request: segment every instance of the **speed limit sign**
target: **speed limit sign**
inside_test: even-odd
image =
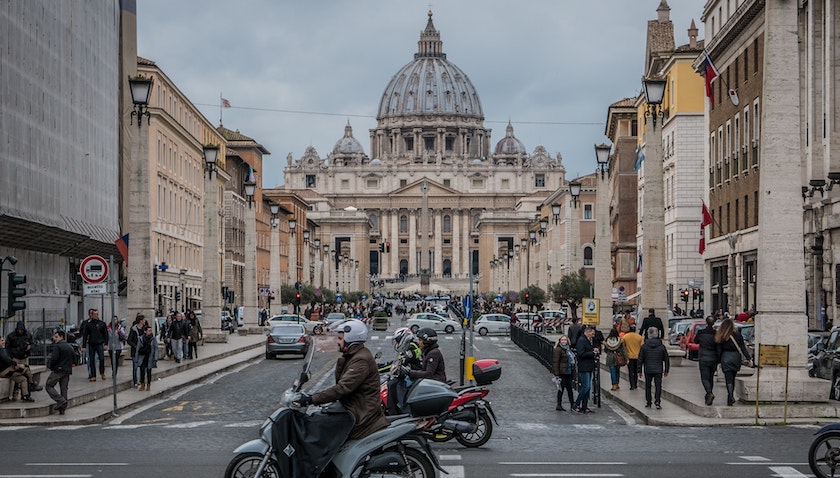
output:
[[[107,263],[103,257],[96,255],[90,255],[81,262],[80,270],[80,274],[82,278],[86,283],[95,284],[103,282],[107,279],[109,271]]]

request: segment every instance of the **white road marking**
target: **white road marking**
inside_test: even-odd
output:
[[[99,462],[95,463],[89,462],[80,462],[76,463],[72,462],[57,462],[53,463],[26,463],[25,466],[128,466],[130,463],[116,462],[112,463],[106,462]]]
[[[199,421],[197,422],[190,422],[178,424],[163,425],[164,428],[194,428],[215,423],[214,421]]]
[[[145,427],[152,426],[152,424],[130,424],[128,425],[119,425],[107,426],[103,426],[103,429],[108,430],[128,430],[141,428]]]
[[[465,478],[464,467],[459,465],[457,466],[442,466],[447,473],[445,476],[448,478]]]
[[[518,477],[622,477],[625,475],[618,473],[535,473],[533,474],[512,474],[509,476]]]
[[[528,466],[533,465],[556,465],[561,466],[565,465],[576,466],[604,465],[627,465],[627,462],[602,462],[597,462],[499,462],[499,464],[506,465],[524,465]],[[518,475],[521,476],[529,476],[527,475]]]
[[[58,475],[54,474],[47,475],[39,474],[37,475],[0,475],[0,478],[90,478],[94,475],[88,474],[62,474]]]
[[[752,462],[765,461],[771,461],[770,459],[765,457],[759,456],[739,456],[741,459]]]
[[[762,466],[809,466],[809,463],[777,463],[755,462],[730,462],[724,464],[729,465],[753,465],[753,466],[757,465]]]
[[[94,427],[96,425],[65,425],[61,426],[58,426],[46,428],[49,430],[64,430],[71,431]]]
[[[223,425],[223,428],[246,428],[259,427],[265,420],[253,421],[239,422],[227,424]]]
[[[461,455],[438,455],[438,459],[441,460],[450,460],[457,461],[462,459]]]
[[[770,470],[775,473],[774,477],[775,476],[782,478],[798,478],[810,476],[805,474],[804,474],[791,467],[770,467]]]

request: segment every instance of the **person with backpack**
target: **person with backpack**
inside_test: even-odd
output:
[[[140,391],[150,391],[152,376],[152,369],[157,367],[158,351],[158,343],[151,326],[147,324],[144,328],[144,332],[138,340],[137,352],[135,356],[135,360],[138,364],[140,371]]]
[[[670,366],[670,359],[666,348],[659,336],[659,328],[652,326],[647,329],[647,339],[642,346],[639,353],[639,362],[640,366],[638,374],[640,378],[644,373],[645,381],[645,390],[646,408],[651,408],[652,399],[657,409],[661,409],[662,380],[663,376],[667,377]],[[655,392],[652,397],[651,385],[655,386]]]

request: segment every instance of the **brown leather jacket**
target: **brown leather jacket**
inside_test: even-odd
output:
[[[379,372],[374,358],[369,349],[365,347],[363,343],[358,342],[350,345],[347,351],[338,359],[335,370],[336,384],[311,396],[312,400],[315,405],[339,401],[354,416],[356,423],[350,435],[351,440],[362,438],[380,429],[387,427],[389,423],[385,417],[381,406]]]

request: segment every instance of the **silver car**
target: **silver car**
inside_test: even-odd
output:
[[[294,314],[279,314],[271,317],[266,323],[266,327],[270,328],[276,325],[289,324],[298,324],[303,326],[307,333],[312,333],[319,334],[323,333],[323,323],[309,320],[302,316]]]
[[[499,333],[508,334],[510,331],[510,325],[511,317],[504,314],[483,314],[475,322],[473,326],[474,331],[478,331],[479,335],[484,336],[490,333]]]
[[[442,331],[448,334],[452,333],[461,326],[459,322],[433,313],[427,313],[423,312],[413,314],[406,324],[415,334],[420,328],[431,328],[437,331]]]
[[[295,354],[306,355],[312,342],[311,336],[306,331],[302,325],[295,324],[272,325],[266,333],[266,344],[265,355],[266,359],[271,359],[280,354]]]

